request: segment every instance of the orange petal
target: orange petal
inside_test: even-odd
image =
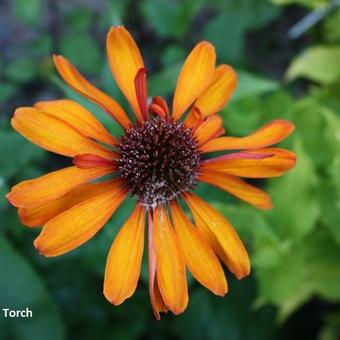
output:
[[[63,99],[65,100],[60,100],[39,102],[34,105],[34,107],[51,115],[57,118],[66,122],[83,135],[113,146],[117,146],[118,142],[104,127],[92,113],[91,113],[81,105],[71,100]]]
[[[70,251],[78,247],[87,241],[97,233],[105,224],[125,198],[127,194],[126,189],[121,189],[117,190],[116,186],[108,186],[106,192],[78,204],[60,214],[51,220],[44,226],[42,231],[39,236],[35,239],[34,244],[40,254],[49,257],[57,256]]]
[[[112,159],[113,154],[110,150],[106,149],[92,140],[81,134],[65,122],[48,114],[34,108],[23,107],[16,110],[11,121],[13,128],[33,143],[49,151],[63,155],[72,157],[78,154],[91,153],[101,156],[108,159]]]
[[[59,55],[54,55],[53,58],[56,67],[60,75],[67,84],[75,90],[86,97],[90,100],[98,105],[111,116],[123,127],[126,129],[130,127],[132,124],[130,120],[120,105],[112,98],[94,86],[83,77],[80,73],[68,60],[63,57]]]
[[[184,311],[188,302],[188,296],[184,258],[180,247],[168,215],[164,207],[160,206],[154,209],[154,240],[156,255],[156,267],[158,284],[163,299],[166,306],[176,315]]]
[[[160,320],[160,312],[162,312],[167,313],[169,310],[167,306],[166,306],[160,291],[158,282],[157,278],[157,274],[155,274],[153,281],[152,296],[153,296],[151,300],[154,314],[157,320]]]
[[[147,85],[146,74],[147,70],[145,68],[141,68],[137,73],[134,80],[135,84],[135,89],[138,103],[143,120],[148,120],[148,115],[147,94]]]
[[[149,291],[152,308],[155,316],[157,320],[160,320],[160,312],[168,312],[168,309],[165,304],[160,292],[157,280],[156,267],[156,255],[154,241],[154,237],[152,215],[151,217],[152,212],[149,212],[148,217],[148,256],[149,278]]]
[[[173,116],[177,121],[182,115],[202,92],[210,82],[214,72],[216,56],[214,47],[208,41],[203,41],[196,45],[187,58],[182,68],[178,78],[173,103]]]
[[[215,69],[214,75],[212,80],[208,87],[204,91],[201,96],[197,99],[194,105],[195,108],[198,108],[204,118],[221,110],[226,104],[233,93],[236,87],[237,81],[237,77],[236,73],[233,68],[228,65],[221,65]]]
[[[129,218],[120,230],[115,238],[108,255],[105,271],[104,286],[104,294],[107,300],[113,304],[118,305],[128,298],[132,296],[137,286],[140,274],[144,243],[145,213],[145,209],[141,206],[137,205],[135,209]]]
[[[136,115],[138,120],[142,121],[143,119],[136,95],[135,87],[135,83],[134,81],[138,71],[142,68],[144,68],[144,63],[138,47],[129,32],[122,26],[117,26],[111,28],[107,36],[106,44],[109,63],[112,72],[117,84],[129,102]]]
[[[33,227],[42,226],[50,220],[64,211],[86,200],[101,194],[106,191],[108,186],[116,186],[118,189],[121,185],[121,181],[114,180],[98,183],[90,183],[79,186],[65,194],[65,195],[57,199],[36,205],[19,208],[18,212],[22,223],[29,227]]]
[[[288,121],[280,119],[272,121],[248,136],[239,138],[237,137],[221,137],[210,141],[204,145],[201,149],[203,153],[226,150],[245,149],[254,149],[266,147],[274,144],[278,143],[287,137],[294,129],[294,125]]]
[[[85,169],[93,168],[101,166],[112,166],[112,168],[116,169],[116,166],[114,161],[112,160],[108,160],[97,155],[89,154],[84,154],[80,155],[77,155],[74,157],[73,164],[77,166],[78,168]]]
[[[250,274],[250,261],[246,250],[242,242],[230,223],[219,213],[207,203],[194,194],[187,194],[184,198],[192,213],[197,227],[201,230],[213,249],[236,277],[240,279]]]
[[[263,148],[265,149],[247,150],[247,153],[251,155],[271,155],[271,157],[255,159],[244,158],[244,159],[220,159],[216,156],[216,160],[212,159],[202,164],[201,168],[202,170],[206,169],[211,171],[215,171],[220,173],[249,178],[264,178],[280,176],[281,175],[295,166],[296,161],[296,157],[293,152],[279,148]]]
[[[183,211],[179,206],[177,202],[173,201],[171,204],[171,214],[177,236],[182,248],[185,258],[186,263],[190,271],[197,280],[204,286],[217,295],[224,296],[227,292],[227,282],[222,268],[220,262],[199,229],[194,226],[186,216]]]
[[[11,204],[17,207],[23,207],[36,205],[61,197],[72,189],[91,180],[104,176],[112,172],[113,170],[111,166],[102,167],[87,169],[80,169],[75,166],[56,171],[47,174],[32,180],[26,180],[14,186],[11,191],[6,197],[7,197]]]
[[[163,98],[159,96],[156,96],[152,98],[152,102],[149,107],[150,112],[163,118],[167,117],[169,114],[169,110],[166,102]]]
[[[194,107],[189,113],[185,119],[184,121],[185,125],[189,128],[194,128],[197,123],[199,123],[198,125],[202,124],[203,123],[203,119],[200,112],[197,108]]]
[[[272,202],[270,196],[263,191],[247,183],[241,179],[237,177],[208,170],[209,169],[201,169],[201,172],[199,176],[199,180],[203,182],[208,183],[224,190],[230,193],[240,199],[248,203],[253,205],[258,208],[267,210],[272,208]]]
[[[224,133],[223,122],[222,118],[220,116],[216,115],[211,115],[201,124],[195,129],[194,134],[196,138],[198,143],[200,146],[204,144],[209,141],[209,140],[218,136]]]

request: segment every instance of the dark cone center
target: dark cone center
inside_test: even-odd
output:
[[[148,207],[154,207],[169,201],[192,188],[196,184],[200,160],[200,155],[197,144],[190,129],[186,128],[181,122],[176,122],[159,118],[154,118],[150,121],[146,121],[129,129],[121,139],[119,147],[120,157],[118,161],[118,167],[121,177],[126,180],[131,193],[137,197],[138,201]]]

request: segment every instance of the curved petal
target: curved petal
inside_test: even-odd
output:
[[[32,180],[26,180],[14,186],[11,190],[11,192],[6,195],[11,204],[17,207],[23,207],[37,205],[57,198],[62,196],[74,188],[89,181],[106,175],[112,172],[112,167],[108,166],[88,169],[80,169],[75,166],[52,172]]]
[[[160,206],[155,208],[154,213],[154,242],[156,254],[156,265],[157,279],[160,292],[166,306],[176,315],[184,311],[188,302],[188,296],[184,258],[179,245],[168,215],[164,207]]]
[[[112,98],[94,86],[83,77],[80,73],[68,60],[63,57],[59,55],[54,55],[53,58],[56,67],[60,75],[67,84],[75,90],[99,106],[117,121],[120,125],[126,129],[130,127],[132,124],[125,112],[119,104]]]
[[[108,160],[100,156],[91,154],[82,154],[80,155],[76,155],[73,160],[73,164],[77,166],[78,168],[85,169],[93,168],[101,166],[112,166],[112,168],[116,170],[116,164],[114,160]]]
[[[199,229],[194,226],[186,216],[183,211],[179,206],[177,202],[173,201],[171,204],[171,214],[176,234],[181,245],[185,258],[186,263],[190,271],[197,280],[204,286],[217,295],[224,296],[228,291],[227,283],[221,264]]]
[[[148,120],[148,116],[147,91],[147,83],[146,74],[147,70],[145,68],[141,68],[137,73],[134,80],[137,99],[137,101],[139,105],[140,110],[142,119],[144,120]]]
[[[116,146],[118,145],[118,141],[109,133],[94,115],[81,105],[71,100],[65,99],[61,100],[47,101],[37,102],[34,107],[59,119],[66,122],[83,135],[94,139],[109,145]]]
[[[108,255],[105,271],[104,286],[103,292],[106,299],[115,305],[118,305],[128,298],[132,296],[137,286],[140,274],[144,243],[145,213],[145,209],[138,204],[129,218],[120,230],[115,238]]]
[[[144,63],[138,47],[129,32],[122,26],[117,26],[111,28],[107,36],[106,44],[107,48],[107,53],[110,67],[117,84],[129,102],[136,115],[138,120],[142,121],[143,119],[136,95],[135,82],[135,78],[139,70],[144,68]]]
[[[272,203],[271,199],[269,195],[263,191],[247,183],[241,179],[237,177],[208,170],[209,169],[201,169],[201,172],[199,176],[199,181],[201,181],[215,186],[226,191],[240,199],[248,203],[253,205],[258,208],[267,210],[272,208]]]
[[[88,183],[77,187],[71,190],[62,197],[36,205],[18,208],[18,212],[22,223],[29,227],[35,227],[43,225],[56,216],[76,205],[93,197],[97,196],[106,191],[108,186],[120,188],[122,184],[120,180],[111,180],[106,182],[96,183]]]
[[[228,65],[221,65],[216,68],[214,73],[213,78],[210,84],[198,98],[194,104],[194,108],[198,108],[204,118],[221,110],[226,104],[232,95],[236,87],[237,81],[237,75],[233,68]]]
[[[156,254],[154,242],[153,222],[152,217],[152,212],[149,212],[148,217],[148,258],[149,280],[149,289],[150,299],[154,315],[158,321],[160,318],[160,312],[168,313],[168,309],[165,304],[160,292],[157,279],[156,268]]]
[[[160,96],[156,96],[152,98],[152,101],[149,107],[150,112],[163,118],[169,116],[169,109],[167,104],[165,100]]]
[[[278,143],[287,137],[294,129],[294,125],[288,121],[280,119],[274,120],[265,125],[253,133],[245,137],[221,137],[210,141],[203,146],[201,150],[204,153],[217,151],[242,149],[255,149],[262,148]]]
[[[23,107],[16,110],[11,121],[13,128],[22,135],[33,143],[49,151],[66,156],[72,157],[78,154],[89,153],[95,154],[108,159],[113,159],[113,154],[110,150],[106,149],[97,143],[81,134],[65,122],[48,114],[34,108]]]
[[[194,130],[195,130],[196,125],[198,125],[202,124],[204,120],[203,119],[201,114],[198,108],[193,107],[193,109],[189,112],[184,121],[186,127],[191,128]]]
[[[214,138],[224,133],[223,122],[222,118],[220,116],[216,115],[211,115],[201,124],[194,131],[194,135],[196,138],[198,145],[201,146],[206,143],[213,138]]]
[[[250,261],[246,250],[242,242],[230,223],[219,213],[207,203],[194,194],[187,194],[184,198],[192,213],[197,227],[201,230],[213,249],[227,266],[232,273],[239,279],[249,275],[250,269]]]
[[[264,178],[280,176],[281,175],[295,166],[296,162],[296,156],[293,152],[279,148],[263,148],[265,149],[247,150],[246,154],[261,155],[270,155],[270,157],[262,158],[248,158],[248,157],[236,159],[220,159],[217,156],[216,160],[212,159],[202,164],[201,168],[203,172],[204,169],[230,175],[251,178]]]
[[[196,45],[187,58],[181,70],[178,78],[173,101],[173,116],[177,121],[182,115],[202,92],[210,82],[214,72],[216,57],[215,49],[209,42],[203,41]]]
[[[57,256],[70,251],[80,246],[94,236],[105,224],[128,194],[125,189],[118,189],[115,187],[108,186],[106,192],[80,203],[65,211],[51,220],[44,226],[42,231],[39,236],[35,239],[34,244],[40,254],[49,257]]]

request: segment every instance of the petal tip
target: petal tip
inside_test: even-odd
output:
[[[218,289],[212,292],[217,296],[224,297],[228,292],[228,288],[227,287],[224,289]]]
[[[125,301],[121,299],[116,299],[115,297],[111,296],[109,292],[107,292],[105,287],[104,286],[103,293],[103,294],[107,301],[114,306],[117,306],[123,303]]]
[[[235,277],[239,280],[243,279],[250,275],[251,271],[250,264],[249,262],[243,267],[245,268],[240,268],[240,270],[234,273]]]
[[[17,207],[17,203],[16,205],[15,201],[12,196],[12,191],[8,193],[5,195],[5,196],[7,200],[8,200],[10,204],[16,207]]]
[[[61,57],[63,56],[58,54],[53,54],[52,57],[54,63],[56,64],[58,61],[58,60],[63,59],[65,58]]]
[[[107,40],[113,35],[120,32],[125,31],[125,32],[127,31],[124,25],[118,25],[114,26],[111,26],[107,34]]]
[[[40,237],[38,236],[34,241],[33,243],[35,248],[39,254],[39,255],[43,255],[46,256],[43,249],[42,248],[40,241]]]

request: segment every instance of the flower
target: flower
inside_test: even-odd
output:
[[[136,199],[135,208],[115,237],[107,258],[104,282],[104,295],[113,305],[118,305],[134,294],[139,278],[143,253],[146,218],[148,227],[148,254],[150,299],[155,316],[159,320],[161,312],[170,311],[177,315],[185,310],[188,300],[186,269],[204,286],[217,295],[224,296],[227,292],[227,282],[220,261],[240,280],[250,273],[250,261],[245,247],[230,223],[210,205],[191,191],[198,182],[204,182],[220,188],[260,209],[271,209],[271,198],[263,191],[246,182],[242,178],[265,178],[279,176],[294,166],[296,159],[293,152],[272,146],[288,136],[295,127],[289,122],[281,119],[272,121],[247,137],[221,137],[224,132],[222,120],[216,113],[224,107],[236,87],[237,77],[235,71],[228,65],[215,66],[215,49],[207,40],[197,44],[186,59],[178,78],[170,114],[166,101],[157,95],[148,106],[147,99],[146,69],[137,45],[124,26],[112,27],[107,36],[107,53],[112,74],[135,114],[134,123],[116,101],[86,80],[70,62],[60,55],[54,55],[54,63],[60,75],[68,85],[107,112],[125,130],[121,138],[113,137],[89,111],[79,104],[68,99],[35,103],[34,107],[21,107],[16,110],[11,122],[14,129],[32,142],[49,151],[73,158],[74,165],[15,185],[7,196],[11,204],[17,207],[22,223],[30,227],[44,226],[34,245],[40,254],[51,257],[66,253],[85,243],[101,229],[129,194]],[[193,223],[187,216],[179,203],[181,200],[187,205],[193,217]],[[228,151],[223,156],[208,156],[211,152]],[[187,113],[184,121],[179,120]],[[105,176],[104,180],[93,182]]]

